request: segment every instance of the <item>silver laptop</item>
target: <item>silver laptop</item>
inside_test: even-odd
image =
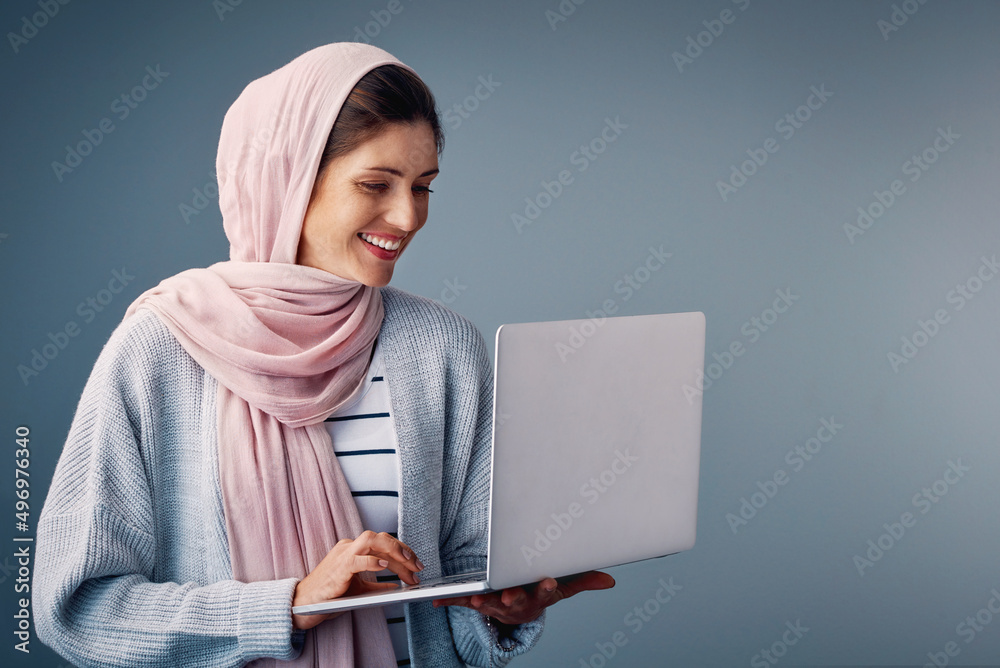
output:
[[[385,592],[363,594],[292,608],[295,614],[321,614],[333,611],[482,593],[671,554],[692,548],[695,544],[702,405],[697,380],[704,364],[705,318],[701,312],[503,325],[497,330],[490,516],[486,571],[432,579]]]

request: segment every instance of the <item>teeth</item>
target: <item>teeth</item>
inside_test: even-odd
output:
[[[393,251],[398,249],[401,244],[401,240],[391,241],[379,238],[369,234],[362,234],[361,236],[363,240],[386,250]]]

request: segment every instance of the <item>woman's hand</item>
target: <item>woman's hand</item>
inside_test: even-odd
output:
[[[365,572],[376,572],[387,568],[397,575],[403,583],[414,584],[419,582],[416,572],[423,569],[423,565],[408,546],[388,534],[365,531],[355,540],[346,539],[340,540],[313,571],[297,583],[293,596],[292,606],[308,605],[348,595],[396,588],[397,584],[389,582],[381,583],[363,580],[358,574]],[[306,630],[341,613],[332,613],[325,615],[292,615],[294,628]]]
[[[517,625],[536,620],[545,608],[583,591],[607,589],[615,585],[614,579],[608,574],[597,571],[590,571],[560,582],[552,578],[547,578],[533,586],[508,588],[500,592],[434,600],[433,606],[457,605],[471,608],[491,617],[504,624]]]

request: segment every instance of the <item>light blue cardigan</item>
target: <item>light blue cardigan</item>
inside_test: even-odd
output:
[[[142,309],[119,325],[103,350],[86,385],[39,521],[32,604],[39,638],[75,664],[90,666],[240,666],[258,657],[296,658],[302,634],[292,630],[290,606],[296,579],[247,583],[232,580],[218,471],[216,432],[216,381],[188,355],[154,313]],[[492,412],[492,372],[481,335],[469,321],[435,302],[391,288],[382,288],[385,317],[380,333],[401,462],[399,539],[412,547],[425,565],[423,577],[485,569]],[[464,607],[435,609],[429,602],[406,605],[411,665],[450,667],[463,665],[501,665],[532,647],[542,631],[542,619],[517,628],[514,652],[499,652],[481,614]]]

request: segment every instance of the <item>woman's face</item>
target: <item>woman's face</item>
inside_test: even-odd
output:
[[[392,276],[395,262],[427,220],[430,183],[438,173],[437,150],[430,124],[421,122],[412,124],[395,123],[348,153],[330,161],[315,185],[304,219],[298,249],[297,264],[318,268],[341,277],[375,287],[387,286]]]

